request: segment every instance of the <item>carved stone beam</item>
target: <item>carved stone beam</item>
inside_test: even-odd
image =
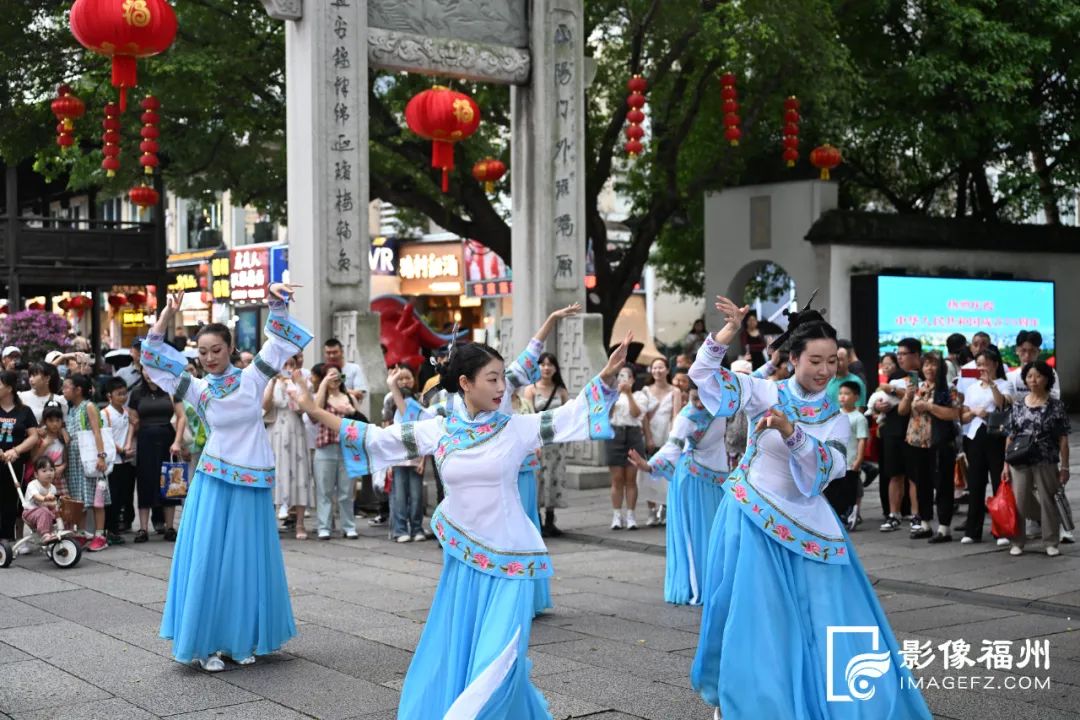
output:
[[[524,49],[432,37],[368,27],[368,57],[370,65],[385,69],[451,77],[469,80],[518,85],[528,83],[531,63],[529,50]]]
[[[302,19],[303,13],[303,0],[261,0],[264,6],[268,15],[272,18],[279,20],[290,20],[294,21]]]

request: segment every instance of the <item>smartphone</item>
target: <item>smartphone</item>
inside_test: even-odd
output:
[[[971,379],[980,379],[980,370],[977,368],[961,368],[961,377]]]
[[[920,380],[918,371],[908,371],[908,378],[911,385],[917,386]]]

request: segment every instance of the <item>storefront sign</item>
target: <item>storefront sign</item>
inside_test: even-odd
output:
[[[270,283],[277,283],[288,282],[288,246],[271,247],[270,254]]]
[[[397,256],[398,244],[397,239],[377,235],[371,242],[369,264],[371,274],[376,275],[392,276],[397,274],[398,260]]]
[[[265,247],[231,250],[230,296],[233,302],[239,303],[252,302],[256,303],[264,302],[266,298],[270,272],[270,249]]]
[[[508,296],[512,294],[512,281],[508,280],[503,280],[499,281],[477,282],[468,283],[466,289],[466,296],[471,297],[482,298],[491,297]]]
[[[463,244],[463,258],[465,267],[466,287],[466,295],[470,297],[492,297],[510,295],[512,291],[512,273],[501,257],[478,241],[474,240],[466,240]]]
[[[141,327],[145,325],[145,313],[141,310],[124,310],[121,314],[121,323],[123,327]]]
[[[212,296],[214,301],[227,301],[231,298],[230,285],[230,269],[231,267],[229,254],[213,258],[211,262]]]
[[[460,295],[463,289],[462,258],[462,245],[456,242],[447,243],[411,243],[402,247],[400,251],[398,265],[398,274],[402,278],[401,291],[402,295]]]

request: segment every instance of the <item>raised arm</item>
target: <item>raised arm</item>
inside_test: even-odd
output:
[[[716,307],[726,316],[726,324],[721,330],[705,339],[689,372],[690,378],[697,386],[700,398],[707,409],[716,417],[730,417],[742,411],[752,418],[758,416],[775,403],[777,393],[775,383],[734,372],[723,367],[722,362],[728,345],[738,332],[748,310],[748,305],[740,308],[726,298],[718,297]]]
[[[289,316],[288,307],[297,286],[280,283],[274,283],[267,288],[271,297],[268,303],[270,310],[264,329],[266,340],[250,365],[244,369],[245,376],[254,380],[260,389],[281,372],[286,361],[301,352],[312,340],[311,332]]]
[[[193,404],[197,403],[199,394],[206,388],[206,381],[194,377],[185,371],[187,360],[180,352],[165,342],[165,336],[183,299],[184,291],[179,291],[169,296],[165,307],[160,313],[157,321],[151,329],[141,347],[141,363],[152,382],[174,397],[186,399]]]
[[[681,456],[686,446],[686,439],[693,431],[694,427],[692,422],[681,413],[675,420],[670,434],[666,442],[646,461],[634,450],[630,449],[630,460],[639,469],[668,480],[672,481]]]

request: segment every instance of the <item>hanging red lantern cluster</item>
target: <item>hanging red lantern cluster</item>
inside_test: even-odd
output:
[[[147,297],[146,293],[138,291],[127,296],[127,300],[129,304],[136,308],[140,307],[146,303]]]
[[[39,311],[43,311],[45,308],[45,304],[39,301],[35,301],[28,304],[27,308],[30,310]]]
[[[57,131],[57,143],[61,148],[62,152],[74,144],[74,120],[82,117],[85,113],[85,103],[73,94],[71,88],[66,84],[62,84],[57,89],[58,97],[51,102],[51,110],[58,120]]]
[[[153,95],[149,95],[140,103],[143,110],[141,117],[143,125],[139,133],[143,139],[140,144],[141,156],[139,161],[146,175],[152,175],[159,162],[157,155],[159,148],[157,140],[159,136],[158,124],[161,119],[157,111],[160,107],[160,102]]]
[[[810,155],[810,161],[812,165],[820,170],[820,179],[826,181],[830,179],[830,171],[841,163],[842,159],[840,151],[832,145],[825,144],[814,149]]]
[[[642,141],[645,134],[642,125],[645,119],[643,108],[646,103],[645,93],[648,88],[648,82],[642,75],[636,74],[627,82],[627,88],[630,93],[627,99],[628,112],[626,117],[628,125],[624,132],[627,139],[624,148],[628,155],[632,158],[639,156],[645,150]]]
[[[472,171],[473,177],[479,182],[484,183],[485,191],[490,194],[494,192],[496,183],[505,175],[507,169],[505,164],[501,161],[494,158],[488,157],[474,164]]]
[[[177,32],[177,19],[172,7],[164,0],[76,0],[70,12],[70,28],[76,39],[87,49],[112,59],[112,85],[120,90],[119,104],[121,113],[126,109],[126,89],[137,84],[137,59],[161,53],[171,45]]]
[[[83,295],[75,295],[69,299],[68,304],[69,308],[73,309],[79,312],[80,314],[91,307],[93,303],[90,297]]]
[[[69,310],[70,308],[69,300],[66,298],[61,298],[57,303],[57,305],[61,311],[65,312]]]
[[[114,177],[120,166],[119,156],[120,152],[120,128],[119,109],[116,104],[111,102],[106,104],[104,110],[105,118],[102,123],[104,131],[102,138],[103,142],[103,150],[104,158],[100,167],[106,170],[107,177]]]
[[[109,306],[115,310],[117,310],[127,304],[127,298],[122,294],[116,293],[118,294],[110,294],[107,299]]]
[[[741,119],[738,114],[738,95],[736,87],[736,76],[732,73],[725,73],[721,78],[721,96],[723,103],[725,138],[730,142],[731,146],[738,146],[742,134],[740,127]]]
[[[422,138],[432,141],[432,166],[442,171],[442,192],[449,192],[449,171],[454,168],[454,143],[467,139],[477,130],[481,119],[479,108],[473,99],[467,95],[441,86],[437,86],[417,94],[411,99],[405,109],[406,122],[411,130]]]
[[[5,315],[9,313],[9,308],[7,304],[0,306],[0,315]]]
[[[128,195],[130,202],[140,208],[140,212],[144,212],[146,209],[157,205],[160,197],[158,192],[154,188],[147,185],[139,185],[129,190]]]
[[[789,168],[794,167],[799,157],[798,149],[799,143],[798,139],[800,118],[799,110],[800,106],[799,100],[793,95],[784,100],[783,148],[784,146],[783,158]]]

